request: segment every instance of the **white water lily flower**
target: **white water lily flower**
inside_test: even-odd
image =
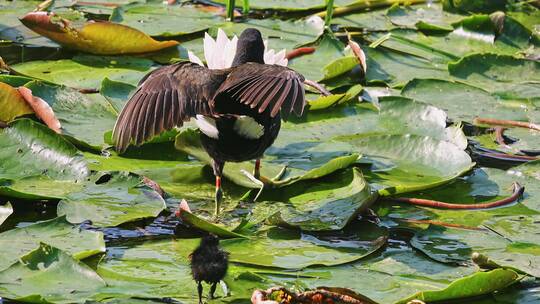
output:
[[[222,29],[218,29],[218,33],[215,40],[206,32],[203,41],[204,54],[207,65],[209,69],[223,69],[231,67],[236,51],[238,41],[238,37],[235,35],[230,40]],[[285,49],[284,49],[277,53],[272,49],[267,49],[268,40],[264,41],[265,49],[264,58],[265,64],[274,64],[283,66],[287,66],[288,62]],[[203,61],[192,52],[188,50],[188,57],[191,62],[204,66]]]

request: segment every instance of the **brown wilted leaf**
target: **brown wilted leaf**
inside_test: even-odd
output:
[[[366,58],[365,54],[359,45],[354,41],[350,39],[349,38],[348,44],[351,49],[358,60],[365,74],[367,71],[367,67]]]
[[[36,116],[42,120],[48,127],[57,133],[61,134],[61,125],[59,121],[56,117],[52,109],[49,104],[39,97],[33,95],[31,90],[25,87],[19,87],[18,91],[27,103],[34,111]]]

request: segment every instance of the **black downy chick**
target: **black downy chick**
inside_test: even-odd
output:
[[[202,299],[203,288],[202,283],[203,281],[211,285],[209,296],[213,298],[217,284],[225,277],[228,267],[228,253],[220,248],[218,237],[212,234],[209,234],[201,239],[200,245],[191,253],[190,257],[191,263],[192,277],[198,284],[198,288],[199,304],[203,304]]]

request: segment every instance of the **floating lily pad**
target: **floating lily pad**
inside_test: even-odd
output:
[[[461,175],[471,169],[474,164],[467,153],[452,143],[441,141],[428,137],[412,135],[382,135],[380,136],[367,136],[347,139],[346,142],[362,153],[366,155],[365,160],[373,165],[370,170],[364,172],[367,180],[382,195],[390,195],[434,187],[445,183]]]
[[[304,231],[333,230],[338,230],[343,228],[361,212],[367,209],[376,198],[360,172],[357,170],[349,170],[333,177],[332,180],[326,180],[319,181],[316,185],[302,184],[286,188],[278,194],[269,193],[268,196],[263,195],[260,200],[271,199],[286,203],[280,205],[279,210],[271,210],[271,214],[276,213],[272,221],[287,226],[298,227]],[[336,178],[340,182],[335,182]]]
[[[51,106],[62,127],[62,134],[68,136],[75,142],[81,142],[95,149],[100,150],[104,145],[104,133],[109,130],[113,129],[118,113],[112,105],[101,94],[83,94],[73,89],[62,87],[48,85],[38,81],[33,81],[25,85],[30,89],[35,96],[39,96]]]
[[[513,221],[515,224],[513,229],[523,229],[522,234],[525,239],[515,241],[509,238],[504,237],[489,230],[483,230],[485,231],[439,227],[431,225],[428,229],[417,233],[411,241],[411,245],[437,261],[448,263],[471,263],[471,256],[473,252],[478,252],[487,256],[498,264],[513,267],[534,276],[539,276],[540,274],[537,270],[540,263],[540,252],[537,244],[531,242],[532,239],[538,239],[538,233],[534,231],[532,222],[526,223],[520,223],[515,221],[519,219],[515,217]],[[500,228],[512,223],[512,221],[502,219],[498,221],[491,221],[489,227],[493,230],[503,230]],[[508,227],[503,233],[511,229]]]
[[[470,56],[464,57],[457,62],[448,64],[448,69],[451,75],[465,82],[482,88],[503,97],[510,98],[540,98],[540,77],[538,72],[540,69],[540,62],[532,60],[520,59],[510,56],[491,54],[476,54]]]
[[[66,59],[50,61],[32,61],[13,65],[12,68],[20,74],[42,80],[75,88],[91,88],[98,89],[103,79],[107,77],[112,80],[125,82],[133,85],[137,85],[138,81],[149,71],[152,65],[152,61],[140,58],[118,57],[104,57],[85,55],[78,55],[70,59]]]
[[[88,266],[74,259],[68,254],[57,248],[42,243],[35,246],[33,250],[20,257],[19,261],[0,272],[0,291],[3,297],[24,302],[41,303],[83,303],[99,289],[105,287],[105,282]]]
[[[392,23],[398,26],[412,28],[416,28],[420,30],[445,31],[452,31],[453,29],[452,24],[463,18],[463,16],[446,12],[442,10],[442,6],[437,3],[431,3],[427,5],[401,6],[394,6],[388,9],[387,15]]]
[[[297,231],[280,228],[270,228],[251,239],[234,239],[222,241],[223,248],[231,253],[229,260],[245,264],[290,269],[298,269],[314,265],[322,265],[329,266],[342,264],[358,260],[375,251],[386,243],[387,230],[369,222],[362,222],[342,232],[332,232],[315,234],[301,233]],[[248,252],[245,248],[250,248]]]
[[[151,2],[147,3],[135,3],[124,5],[115,9],[110,20],[139,30],[151,36],[178,36],[203,31],[219,22],[223,22],[225,20],[213,11],[206,11],[196,6],[184,5],[178,5],[170,6],[164,5],[160,2]],[[180,18],[182,21],[180,27],[178,21]]]
[[[128,174],[124,172],[113,172],[111,173],[100,173],[92,176],[92,180],[85,183],[79,191],[67,194],[65,199],[59,202],[58,207],[58,215],[65,215],[68,221],[74,223],[80,223],[86,220],[90,220],[94,226],[101,227],[117,226],[122,223],[148,217],[155,217],[166,207],[163,199],[159,194],[149,187],[144,185],[140,176]]]
[[[482,89],[462,83],[436,79],[412,79],[402,90],[402,95],[411,98],[431,104],[448,112],[449,117],[455,121],[462,120],[472,122],[473,118],[479,116],[487,118],[491,118],[517,120],[528,120],[529,113],[522,109],[532,106],[526,102],[514,101],[506,101]],[[468,111],[463,111],[463,107],[467,107]]]
[[[9,179],[16,179],[29,176],[39,175],[43,175],[62,180],[79,180],[84,178],[90,173],[84,160],[75,147],[53,131],[43,125],[28,119],[21,119],[12,123],[9,128],[0,130],[0,167],[1,169],[0,178]]]
[[[502,290],[505,288],[518,281],[520,277],[516,272],[508,269],[498,269],[488,272],[479,272],[461,279],[457,280],[442,290],[424,291],[409,297],[397,303],[407,303],[410,301],[415,299],[428,302],[462,299],[483,295]]]
[[[448,78],[448,73],[446,69],[446,65],[441,63],[435,62],[416,56],[404,53],[396,52],[383,47],[366,48],[367,67],[366,80],[371,83],[378,83],[383,82],[393,86],[401,86],[411,79],[416,77],[421,78],[426,78],[430,77],[443,79]]]
[[[105,251],[105,244],[103,238],[103,234],[100,232],[86,231],[67,222],[64,216],[37,223],[21,228],[17,228],[1,233],[0,234],[0,258],[0,269],[4,269],[15,262],[21,256],[35,249],[41,242],[45,242],[57,247],[71,255],[77,259],[82,259]]]

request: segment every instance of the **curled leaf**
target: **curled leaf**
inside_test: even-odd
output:
[[[6,83],[0,82],[0,109],[2,109],[0,112],[0,121],[9,122],[17,117],[33,113],[32,109],[25,101],[19,92],[14,88]]]
[[[47,102],[46,102],[41,98],[33,95],[31,89],[24,87],[19,87],[18,91],[27,103],[34,111],[36,116],[42,120],[48,127],[57,133],[61,134],[61,125],[59,121],[56,117],[52,109]]]
[[[365,74],[367,71],[367,67],[366,58],[365,54],[359,45],[354,41],[349,39],[348,44],[348,45],[351,49],[358,60]]]
[[[58,17],[54,13],[40,12],[31,12],[24,16],[20,21],[26,26],[35,32],[48,38],[66,47],[90,53],[104,55],[127,54],[132,54],[154,52],[166,48],[178,45],[178,41],[157,41],[139,30],[123,25],[110,22],[89,22],[83,25],[80,29],[72,26],[68,20]]]

